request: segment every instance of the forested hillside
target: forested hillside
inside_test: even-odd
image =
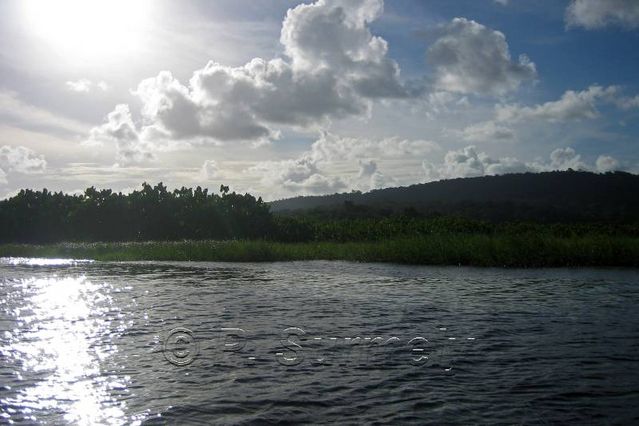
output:
[[[393,213],[401,213],[423,216],[451,215],[496,222],[510,221],[557,222],[583,221],[594,222],[636,222],[639,218],[639,176],[621,172],[598,174],[587,172],[565,171],[557,172],[516,174],[447,180],[405,187],[376,190],[366,193],[357,192],[322,196],[299,197],[271,202],[271,211],[283,214],[291,213],[327,217],[357,217],[386,216]]]
[[[452,180],[362,193],[339,194],[322,197],[302,197],[269,204],[249,194],[237,194],[222,184],[218,195],[200,187],[169,190],[161,183],[154,186],[143,184],[142,189],[128,194],[116,193],[108,189],[88,188],[83,194],[65,194],[60,192],[23,190],[11,198],[0,201],[0,243],[43,243],[67,241],[125,241],[263,239],[286,242],[321,241],[377,241],[405,237],[425,237],[437,234],[456,235],[560,235],[568,237],[592,235],[638,236],[639,230],[639,176],[623,173],[600,175],[581,172],[539,173]]]

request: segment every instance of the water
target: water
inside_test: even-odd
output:
[[[255,264],[184,263],[106,263],[4,259],[0,263],[0,423],[220,423],[301,422],[459,424],[489,423],[522,424],[629,424],[639,422],[639,291],[637,270],[523,270],[417,267],[326,262]]]

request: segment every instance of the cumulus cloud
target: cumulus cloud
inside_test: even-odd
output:
[[[351,187],[363,191],[369,191],[375,189],[380,189],[388,187],[397,186],[396,180],[391,177],[387,176],[378,169],[378,165],[376,161],[370,159],[358,161],[359,169],[356,177],[351,182]]]
[[[154,159],[154,155],[151,146],[143,140],[138,132],[134,123],[128,105],[120,104],[107,116],[106,122],[99,126],[91,129],[89,137],[86,143],[91,144],[100,144],[104,142],[114,142],[116,145],[116,159],[119,165],[127,165]]]
[[[634,29],[639,28],[639,3],[635,0],[572,0],[566,11],[566,22],[569,27],[573,27],[580,26],[587,29],[597,29],[609,26],[620,26],[627,29]]]
[[[383,0],[318,0],[309,4],[301,4],[289,10],[282,24],[280,39],[284,53],[283,57],[272,59],[254,58],[243,66],[229,67],[212,61],[194,73],[188,82],[181,82],[168,71],[162,71],[157,76],[143,80],[133,92],[142,102],[140,126],[133,128],[139,141],[152,145],[158,140],[245,141],[260,143],[277,139],[281,126],[314,130],[326,127],[332,120],[369,114],[374,101],[381,99],[399,99],[423,96],[426,103],[450,102],[451,97],[461,102],[467,102],[464,94],[502,94],[515,89],[524,81],[534,79],[536,75],[535,65],[522,55],[517,63],[511,60],[504,34],[460,17],[440,29],[438,36],[428,51],[428,58],[435,71],[434,82],[426,93],[425,83],[402,83],[398,64],[388,56],[388,43],[382,38],[371,33],[370,24],[382,15]],[[131,145],[130,138],[123,143]]]
[[[258,172],[262,177],[262,183],[272,188],[276,191],[282,190],[295,193],[308,194],[324,194],[337,192],[346,188],[346,184],[340,177],[330,177],[318,168],[317,160],[312,159],[308,155],[304,155],[299,158],[290,160],[274,161],[261,162],[249,168],[249,172]]]
[[[551,152],[550,157],[550,163],[549,167],[540,166],[541,169],[560,170],[566,170],[570,169],[577,170],[586,170],[590,168],[587,165],[581,161],[581,157],[572,147],[568,147],[564,148],[558,148]]]
[[[88,79],[80,79],[75,81],[68,81],[65,83],[68,89],[75,92],[83,93],[87,93],[95,89],[102,91],[106,91],[110,88],[107,83],[103,81],[94,82]]]
[[[217,178],[220,174],[220,170],[215,160],[206,160],[203,164],[200,170],[200,178],[206,181],[211,180]]]
[[[614,102],[619,89],[617,86],[604,87],[596,85],[592,85],[587,90],[581,91],[575,91],[569,90],[565,92],[559,100],[547,102],[543,104],[530,107],[522,106],[514,104],[506,105],[498,105],[496,108],[496,116],[499,121],[517,121],[529,119],[540,119],[555,122],[589,119],[593,119],[599,117],[599,112],[596,107],[597,102],[603,101]]]
[[[281,196],[293,194],[322,194],[333,193],[351,189],[366,191],[401,185],[400,181],[380,171],[378,159],[368,158],[357,158],[347,155],[339,158],[332,155],[320,155],[312,148],[297,158],[279,161],[271,161],[259,162],[246,171],[261,176],[262,183]],[[605,172],[619,169],[619,162],[612,157],[601,155],[594,165],[587,164],[572,147],[563,147],[554,149],[545,160],[540,159],[530,162],[526,162],[514,157],[507,156],[496,158],[478,149],[473,144],[457,150],[451,150],[446,153],[441,163],[434,163],[426,160],[422,162],[422,170],[427,181],[521,173],[532,173],[552,171],[581,170]],[[342,171],[354,165],[357,171],[349,176]],[[329,135],[336,140],[350,140],[334,135]],[[336,175],[336,170],[343,170]],[[316,143],[325,139],[320,138]]]
[[[322,132],[320,137],[312,144],[309,155],[315,160],[321,161],[358,160],[371,157],[380,158],[408,158],[421,157],[439,149],[439,145],[433,141],[417,139],[413,140],[394,137],[379,139],[345,137],[327,132]]]
[[[283,24],[280,40],[295,69],[307,73],[319,69],[329,69],[360,95],[369,98],[389,98],[406,96],[406,91],[399,81],[399,68],[396,62],[387,57],[388,47],[387,42],[382,38],[371,34],[368,24],[380,17],[383,11],[383,0],[320,0],[312,4],[303,4],[289,10]]]
[[[615,171],[619,169],[619,164],[618,160],[613,157],[605,155],[600,155],[596,161],[596,170],[602,173],[608,172]]]
[[[5,145],[0,147],[0,184],[4,185],[8,183],[7,176],[7,172],[13,172],[25,174],[35,174],[44,172],[46,168],[47,163],[43,155],[38,154],[29,148],[22,146],[13,146]]]
[[[349,188],[353,188],[365,191],[397,185],[397,180],[379,170],[377,160],[411,160],[422,157],[440,149],[436,143],[425,140],[410,140],[398,138],[371,139],[345,137],[327,132],[321,132],[320,137],[311,145],[310,149],[293,159],[259,162],[246,171],[260,176],[262,184],[280,193],[323,194],[336,192]],[[349,176],[342,171],[356,168],[357,172]],[[341,170],[340,177],[330,175],[330,171]]]
[[[344,190],[347,186],[341,178],[333,176],[328,176],[318,173],[314,173],[306,179],[300,182],[288,181],[284,186],[288,189],[306,194],[308,193],[313,194],[322,194],[335,193]]]
[[[180,83],[169,71],[162,71],[155,77],[142,81],[133,93],[142,101],[142,127],[133,130],[143,139],[158,138],[185,140],[199,137],[222,141],[262,141],[276,139],[278,134],[274,127],[283,125],[304,128],[325,125],[331,120],[369,113],[373,99],[405,98],[409,94],[400,81],[398,64],[387,57],[388,47],[386,41],[370,33],[369,24],[380,16],[383,10],[383,2],[379,0],[319,0],[311,4],[301,4],[289,10],[283,23],[280,40],[284,48],[285,57],[268,60],[257,58],[240,67],[231,67],[212,62],[195,72],[187,84]]]
[[[15,172],[29,174],[41,173],[46,169],[47,163],[43,155],[40,155],[28,148],[23,146],[11,146],[5,145],[0,148],[0,168],[5,172]]]
[[[218,91],[218,97],[206,96],[206,88],[198,87],[197,91],[183,85],[167,71],[163,71],[156,77],[142,81],[135,92],[143,103],[142,114],[148,124],[144,128],[152,128],[154,133],[174,139],[187,139],[199,136],[209,137],[219,140],[257,139],[271,135],[269,129],[257,121],[250,111],[248,105],[243,105],[241,98],[233,99],[237,81],[230,79],[222,81],[228,74],[218,76],[217,82],[211,76],[210,87]],[[205,69],[196,72],[194,79],[201,85],[201,74],[216,66],[210,63]]]
[[[483,154],[478,154],[474,146],[469,146],[457,151],[449,151],[445,156],[443,166],[440,171],[444,176],[451,177],[469,177],[480,176],[484,174],[484,161]]]
[[[571,147],[557,148],[551,152],[548,161],[523,162],[516,158],[511,157],[493,158],[484,152],[478,152],[476,147],[471,145],[458,150],[453,150],[446,153],[443,163],[439,164],[424,161],[422,165],[427,181],[456,178],[475,177],[490,175],[497,175],[513,173],[538,172],[573,169],[574,170],[590,170],[594,169],[583,162],[580,155]],[[599,169],[599,163],[596,168]]]
[[[484,166],[486,175],[497,175],[513,173],[533,172],[538,171],[534,165],[532,166],[512,157],[504,157],[494,160],[485,155],[481,155],[486,166]]]
[[[440,28],[439,36],[429,48],[427,52],[427,59],[435,71],[435,86],[442,90],[466,94],[478,94],[501,95],[518,88],[522,82],[536,79],[537,74],[535,64],[529,60],[527,56],[521,55],[517,61],[513,61],[509,51],[509,47],[504,34],[474,21],[463,18],[455,18],[448,24]]]
[[[377,163],[373,160],[359,160],[359,167],[358,178],[364,178],[372,176],[373,174],[377,172]]]

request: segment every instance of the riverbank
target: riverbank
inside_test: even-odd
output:
[[[104,243],[62,243],[46,245],[14,244],[0,245],[0,256],[7,257],[82,258],[103,261],[139,261],[148,260],[248,262],[314,260],[341,260],[363,262],[385,262],[407,264],[487,266],[500,267],[571,267],[582,266],[639,267],[639,238],[633,237],[595,235],[589,236],[560,237],[548,236],[474,235],[452,234],[369,242],[329,242],[283,243],[258,240]]]

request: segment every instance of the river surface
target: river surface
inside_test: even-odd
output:
[[[0,260],[0,423],[151,424],[351,423],[432,424],[636,424],[639,420],[639,276],[638,270],[552,269],[513,270],[448,267],[418,267],[338,262],[304,262],[248,264],[197,263],[114,263],[6,258]]]

